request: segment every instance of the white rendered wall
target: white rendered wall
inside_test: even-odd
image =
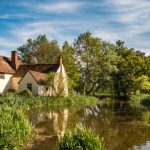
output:
[[[33,77],[30,72],[27,72],[26,74],[21,81],[20,81],[18,90],[20,91],[23,90],[27,89],[27,83],[31,83],[32,85],[32,92],[34,95],[38,95],[38,85],[36,81]]]
[[[4,79],[0,79],[0,94],[6,93],[8,90],[9,89],[11,89],[11,79],[12,75],[8,74],[4,74]]]
[[[66,96],[64,97],[68,96],[68,84],[67,77],[64,66],[62,65],[64,64],[61,64],[57,71],[55,76],[54,79],[54,87],[56,95],[62,96]]]

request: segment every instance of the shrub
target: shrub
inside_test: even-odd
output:
[[[146,95],[142,101],[141,102],[142,105],[146,107],[150,107],[150,95]]]
[[[19,110],[16,110],[7,106],[3,106],[5,107],[0,107],[0,149],[3,150],[12,150],[24,144],[28,139],[31,132],[31,126],[28,121],[23,112]]]
[[[130,98],[129,104],[131,107],[131,108],[139,110],[145,109],[149,109],[150,107],[150,95],[146,94],[143,94],[139,95],[135,95]]]
[[[88,129],[80,125],[77,125],[74,130],[69,130],[65,133],[63,138],[61,139],[59,144],[58,145],[58,149],[61,150],[104,150],[104,145],[103,147],[102,141],[100,141],[98,137],[94,135],[91,129]]]
[[[27,89],[23,90],[18,93],[20,96],[32,97],[33,95],[31,91]]]

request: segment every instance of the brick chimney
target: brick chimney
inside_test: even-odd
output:
[[[11,58],[12,66],[14,70],[17,70],[19,66],[19,62],[18,55],[17,51],[12,51],[11,54]]]

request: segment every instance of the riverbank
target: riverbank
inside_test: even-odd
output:
[[[86,96],[77,94],[66,97],[47,97],[35,96],[23,96],[18,94],[12,93],[8,93],[8,94],[0,96],[0,105],[7,105],[11,107],[21,108],[22,109],[28,110],[31,108],[29,107],[34,107],[34,108],[46,106],[49,107],[71,107],[75,106],[77,107],[86,106],[98,103],[99,100],[95,97],[91,96]]]
[[[45,107],[50,109],[63,108],[68,107],[66,108],[75,107],[83,107],[87,106],[94,105],[98,103],[98,99],[94,97],[91,96],[89,97],[81,95],[74,95],[67,97],[41,97],[37,96],[37,97],[30,95],[25,95],[13,93],[8,93],[0,96],[0,113],[2,116],[0,119],[1,125],[0,136],[1,134],[0,141],[1,141],[0,145],[0,149],[5,149],[12,150],[16,148],[21,147],[29,140],[32,138],[33,134],[33,130],[34,126],[30,123],[29,119],[26,115],[29,110],[31,110],[39,108],[45,108]]]

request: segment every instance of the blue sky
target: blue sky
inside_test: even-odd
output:
[[[115,43],[116,40],[124,40],[127,46],[130,48],[140,49],[150,55],[150,0],[81,0],[72,1],[62,0],[0,0],[0,54],[9,56],[11,50],[15,50],[19,46],[26,42],[27,38],[36,38],[40,34],[46,34],[50,40],[54,39],[58,41],[61,46],[64,41],[67,40],[71,43],[79,34],[88,30],[92,32],[94,36],[97,36],[104,40],[106,40]]]

